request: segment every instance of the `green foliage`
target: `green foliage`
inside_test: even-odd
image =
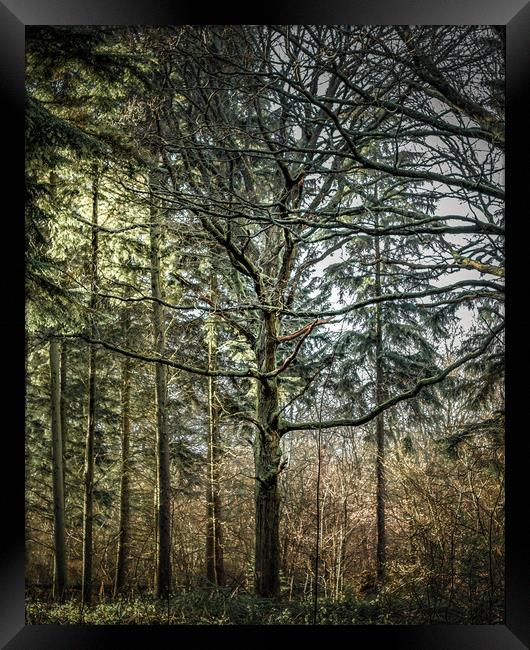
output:
[[[297,625],[311,624],[313,620],[313,604],[310,600],[284,603],[245,595],[231,596],[227,590],[199,590],[172,597],[168,603],[147,598],[137,598],[99,604],[81,611],[80,605],[73,601],[62,604],[50,604],[39,600],[29,601],[26,610],[27,624],[70,624],[123,625],[131,624],[212,625]],[[381,603],[377,599],[370,601],[346,600],[340,602],[322,601],[318,608],[318,623],[328,625],[387,623],[387,617],[381,610]]]
[[[51,603],[36,599],[28,601],[26,607],[26,624],[42,625],[47,624],[135,625],[303,625],[313,624],[314,604],[310,599],[285,602],[259,598],[245,594],[231,595],[228,589],[197,589],[192,591],[172,596],[169,601],[157,601],[150,597],[135,597],[119,599],[113,602],[103,602],[81,610],[80,604],[72,600],[63,604]],[[359,599],[351,591],[336,601],[324,599],[319,600],[317,612],[317,625],[385,625],[463,622],[457,612],[447,622],[446,613],[449,603],[438,603],[439,613],[433,620],[426,607],[408,596],[384,591],[367,599]],[[472,605],[471,619],[464,621],[478,623],[487,621],[487,603],[479,600]]]
[[[385,72],[348,45],[348,30],[314,31],[343,43],[348,77],[365,79],[367,97],[339,83],[346,107],[338,117],[360,153],[379,165],[411,171],[412,179],[365,167],[341,145],[336,126],[309,97],[322,92],[319,79],[335,75],[306,33],[309,57],[299,51],[303,78],[316,72],[310,95],[301,96],[295,86],[284,92],[290,69],[281,30],[238,26],[156,28],[28,27],[27,51],[26,158],[27,423],[26,433],[28,584],[49,584],[52,579],[53,528],[51,495],[49,366],[46,351],[50,332],[66,336],[64,403],[67,552],[70,586],[80,581],[84,456],[88,400],[88,329],[109,348],[97,347],[94,467],[94,585],[111,583],[114,566],[120,504],[122,422],[129,421],[130,588],[150,586],[157,555],[153,504],[157,482],[154,365],[132,357],[153,354],[153,313],[150,242],[154,204],[160,219],[160,281],[163,291],[164,356],[171,362],[206,368],[209,343],[215,343],[218,371],[258,369],[265,313],[278,313],[278,345],[271,363],[288,362],[278,373],[279,412],[255,427],[257,381],[220,375],[214,382],[221,443],[221,514],[228,589],[195,589],[174,595],[167,604],[137,595],[83,609],[74,601],[56,605],[29,598],[28,623],[89,624],[312,624],[311,590],[314,530],[314,445],[287,448],[296,437],[312,442],[312,433],[292,431],[281,441],[290,464],[282,472],[282,593],[295,601],[262,600],[248,595],[254,584],[252,509],[254,505],[253,439],[279,416],[288,422],[358,417],[379,401],[403,393],[462,354],[476,349],[499,320],[496,292],[437,291],[468,258],[497,269],[493,244],[480,229],[498,213],[476,219],[477,232],[450,256],[460,227],[445,216],[438,182],[414,180],[414,172],[456,164],[461,159],[415,135],[417,123],[399,110],[384,111],[368,99],[372,90],[425,115],[434,130],[441,116],[422,105],[422,84],[395,90],[383,88]],[[483,356],[446,380],[385,412],[389,559],[399,564],[386,587],[368,599],[352,589],[374,557],[374,420],[357,429],[342,427],[323,433],[322,536],[318,624],[484,623],[499,619],[502,554],[500,500],[502,432],[489,415],[502,401],[502,339]],[[202,584],[206,521],[208,394],[206,377],[169,367],[165,419],[169,436],[172,574],[178,590]],[[446,344],[461,304],[475,304],[475,332],[457,349]],[[304,166],[308,169],[301,203],[292,211],[283,191]],[[316,316],[389,294],[390,298],[321,321],[304,339],[300,335]],[[497,526],[488,546],[476,531],[486,506]],[[499,170],[492,153],[490,172],[483,163],[468,183],[493,182]],[[97,279],[91,273],[94,205],[98,216]],[[459,507],[471,477],[481,481],[477,503],[469,498]],[[270,69],[258,46],[266,41],[281,57]],[[464,158],[449,196],[466,200],[457,188],[469,162]],[[402,494],[397,489],[408,463],[412,477]],[[449,548],[446,530],[458,541],[457,559]],[[125,385],[131,385],[127,408],[121,401]],[[129,350],[128,367],[114,348]],[[493,100],[498,91],[497,74],[491,76]],[[488,577],[485,562],[499,560]],[[500,45],[495,38],[486,47],[494,53]],[[436,485],[428,483],[435,472],[443,472]],[[451,478],[453,490],[439,498]],[[449,562],[456,586],[446,577]],[[277,80],[274,66],[286,65]],[[401,296],[420,291],[421,299]]]

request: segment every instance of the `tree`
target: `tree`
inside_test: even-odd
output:
[[[167,424],[167,370],[165,364],[155,363],[155,388],[157,428],[156,445],[157,479],[155,502],[156,506],[157,555],[155,581],[155,592],[158,597],[165,597],[170,590],[170,505],[169,446]],[[153,317],[154,349],[159,357],[163,358],[165,354],[165,335],[164,310],[161,302],[163,298],[161,282],[160,251],[161,243],[160,210],[156,203],[156,193],[161,177],[154,172],[149,179],[151,195],[150,220],[151,270],[151,295],[153,299]]]
[[[84,603],[90,604],[92,597],[92,566],[93,550],[92,546],[93,528],[94,455],[94,448],[96,424],[96,407],[97,353],[96,346],[91,344],[89,348],[88,387],[88,416],[86,433],[84,471],[83,530],[83,554],[82,597]],[[90,309],[92,313],[90,328],[90,334],[93,338],[96,332],[95,315],[98,304],[98,248],[99,244],[98,229],[98,215],[100,171],[95,166],[92,189],[92,216],[90,278],[91,283],[90,298]]]
[[[112,267],[110,248],[101,262],[107,265],[101,284],[90,288],[101,327],[87,332],[72,326],[67,333],[138,364],[155,364],[156,418],[156,594],[165,596],[171,587],[170,456],[187,418],[175,412],[178,399],[168,397],[168,373],[180,370],[177,394],[193,394],[192,377],[203,376],[209,381],[210,467],[215,467],[214,384],[229,388],[231,408],[222,418],[253,426],[255,521],[255,589],[260,596],[276,597],[280,587],[280,479],[289,468],[281,439],[290,434],[376,425],[378,445],[379,574],[385,565],[383,452],[393,408],[426,393],[459,368],[488,355],[501,333],[503,204],[503,114],[497,87],[502,74],[500,39],[492,28],[357,26],[203,26],[119,31],[107,45],[107,56],[127,51],[136,62],[137,76],[128,75],[119,96],[121,111],[107,110],[103,117],[87,116],[98,141],[107,143],[112,119],[128,129],[113,163],[112,191],[126,197],[123,219],[116,227],[95,226],[125,251],[149,246],[150,262],[131,283],[131,296],[124,296]],[[437,320],[453,316],[459,306],[488,308],[488,315],[458,356],[438,368],[428,347],[396,355],[389,344],[392,324],[414,311],[400,331],[420,346],[435,342]],[[345,340],[373,338],[351,390],[328,395],[324,370],[343,354]],[[120,336],[113,309],[123,301],[137,302],[138,322],[151,310],[154,344]],[[214,363],[197,345],[181,345],[198,334],[213,309],[219,336],[233,339],[237,353],[221,355]],[[352,270],[366,282],[348,282],[346,302],[339,304],[334,293],[342,289],[335,277],[321,283],[318,276],[339,255],[347,255]],[[204,258],[215,259],[217,294],[213,307],[200,266]],[[369,251],[369,273],[363,273],[353,256]],[[212,497],[208,531],[214,547],[215,502]],[[321,392],[324,409],[310,411],[306,404]],[[369,401],[358,389],[370,376],[373,392]],[[137,215],[149,205],[148,224]],[[173,247],[171,265],[160,260]],[[425,259],[412,259],[419,250]]]
[[[280,437],[285,431],[360,424],[378,416],[389,406],[415,396],[423,386],[440,382],[453,368],[448,368],[381,402],[364,417],[333,419],[324,423],[279,421],[278,377],[293,363],[303,342],[323,317],[340,316],[371,304],[409,297],[379,295],[338,310],[294,311],[288,307],[299,287],[286,285],[296,276],[297,259],[310,240],[301,230],[309,225],[309,234],[323,231],[320,241],[330,238],[337,250],[341,239],[362,231],[376,236],[381,229],[362,225],[363,212],[387,209],[384,201],[357,206],[349,202],[342,183],[326,207],[319,206],[323,193],[334,186],[323,173],[325,156],[329,160],[327,169],[340,173],[368,170],[384,177],[449,184],[461,194],[476,190],[496,200],[503,192],[487,184],[474,185],[451,174],[424,171],[428,153],[408,159],[394,147],[393,163],[382,162],[370,157],[368,144],[378,138],[395,138],[394,126],[408,146],[424,146],[424,138],[437,134],[449,169],[469,170],[474,161],[472,151],[469,159],[453,156],[443,129],[465,138],[475,137],[475,131],[460,127],[456,130],[434,118],[430,104],[427,111],[417,113],[416,102],[423,91],[401,91],[399,85],[409,83],[410,68],[386,84],[385,94],[399,93],[399,102],[375,101],[370,91],[352,84],[333,57],[322,60],[316,50],[326,51],[329,33],[301,29],[241,32],[237,44],[234,33],[216,33],[205,33],[204,46],[197,44],[194,33],[178,52],[192,80],[188,85],[181,74],[178,99],[161,119],[167,121],[160,134],[167,147],[165,163],[174,182],[170,200],[195,214],[207,233],[225,249],[229,261],[255,295],[252,306],[260,311],[254,345],[257,373],[257,394],[255,450],[256,480],[256,590],[262,595],[274,595],[278,590],[278,514],[277,477],[281,469]],[[395,221],[385,232],[415,236],[420,233],[499,232],[496,225],[472,220],[471,226],[424,226],[438,218],[397,207]],[[379,58],[392,54],[409,66],[399,38],[392,41],[399,53],[376,49],[381,45],[378,32],[361,41],[360,51]],[[227,116],[232,101],[234,116],[243,103],[252,103],[256,114],[245,131],[229,129],[236,120]],[[366,66],[372,88],[385,78],[381,69],[355,51],[350,67],[358,73]],[[466,285],[499,288],[489,281],[469,280],[453,287],[409,292],[411,298],[442,294]],[[294,332],[282,334],[279,325],[288,317],[316,319]],[[208,83],[214,72],[221,78],[219,93],[210,98],[195,89]],[[279,363],[276,355],[280,342],[297,340],[294,350]],[[311,192],[304,170],[316,170],[325,181]],[[411,132],[404,118],[430,125],[431,132]],[[286,69],[297,58],[305,63],[304,71],[288,77]],[[202,49],[203,65],[197,66],[185,57],[195,48]],[[249,158],[248,164],[233,161],[234,150],[241,150],[243,137],[247,136],[243,155]],[[241,49],[257,42],[268,55],[268,64],[253,49]],[[239,76],[242,59],[253,83]],[[318,89],[323,70],[329,75],[323,92]],[[260,180],[261,168],[271,170],[267,184]],[[187,191],[175,179],[187,172]],[[346,107],[354,107],[356,98],[361,102],[358,109],[350,108],[346,119],[342,114]],[[362,136],[352,135],[353,125],[363,126]],[[267,81],[267,90],[258,96],[255,92]],[[337,32],[338,43],[347,38],[344,32]],[[274,221],[265,215],[274,206]],[[331,247],[321,253],[324,258],[335,248]],[[432,33],[434,42],[445,35]],[[320,138],[320,151],[312,148]],[[329,146],[322,152],[324,136]],[[492,153],[492,169],[498,161]],[[418,73],[413,59],[412,74]],[[282,43],[286,56],[279,55]],[[410,96],[414,110],[406,103]],[[215,169],[215,183],[209,181]],[[191,123],[201,125],[199,132]],[[241,192],[248,193],[243,202]]]
[[[60,363],[57,339],[52,337],[50,341],[50,382],[51,404],[52,451],[53,497],[54,505],[53,509],[54,521],[55,561],[55,593],[58,600],[63,600],[67,579],[65,548],[64,476],[62,433],[60,369]]]
[[[114,595],[124,592],[126,586],[128,557],[130,552],[130,474],[131,470],[130,463],[130,431],[131,427],[130,418],[131,384],[131,360],[125,356],[122,360],[121,385],[121,457],[120,490],[119,531]],[[130,311],[125,307],[123,317],[123,335],[125,343],[129,342],[131,321]]]
[[[220,469],[221,443],[219,427],[220,410],[218,402],[219,398],[216,389],[214,378],[210,375],[207,379],[208,383],[208,424],[207,467],[208,476],[207,485],[207,521],[206,544],[206,578],[212,585],[225,586],[225,574],[223,554],[223,538],[222,509],[220,489]],[[211,316],[207,322],[206,327],[206,333],[208,349],[208,370],[214,370],[216,366],[217,348],[217,341],[215,317]],[[214,294],[211,299],[215,301]]]

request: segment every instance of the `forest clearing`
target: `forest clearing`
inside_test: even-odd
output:
[[[309,26],[31,26],[26,29],[26,613],[27,624],[130,625],[490,624],[504,621],[504,27],[495,26]]]

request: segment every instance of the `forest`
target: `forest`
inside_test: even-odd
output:
[[[28,624],[272,625],[502,623],[504,619],[504,143],[505,29],[498,26],[287,25],[139,26],[26,26],[25,339],[25,521],[26,619]]]

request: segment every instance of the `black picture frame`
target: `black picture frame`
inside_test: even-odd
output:
[[[506,181],[510,221],[519,225],[509,228],[508,278],[516,278],[518,259],[524,269],[524,252],[512,254],[513,232],[526,218],[528,171],[523,161],[528,157],[525,135],[528,129],[528,91],[530,84],[530,4],[523,0],[331,0],[284,0],[280,5],[270,1],[262,6],[219,5],[210,8],[201,3],[160,0],[0,0],[0,86],[5,113],[3,135],[12,137],[12,144],[4,149],[2,159],[8,162],[4,171],[3,210],[5,227],[10,229],[3,246],[12,253],[12,259],[4,264],[0,278],[4,306],[0,318],[3,345],[11,355],[11,362],[3,361],[10,377],[3,408],[13,414],[13,424],[1,426],[4,467],[12,465],[12,477],[2,470],[6,484],[2,493],[3,551],[0,560],[0,643],[10,649],[69,648],[101,648],[125,646],[129,640],[152,647],[190,640],[193,644],[219,643],[235,634],[241,642],[271,639],[270,634],[287,643],[300,643],[300,633],[320,636],[314,641],[341,641],[361,647],[378,642],[385,647],[401,647],[409,650],[448,649],[517,650],[530,646],[530,546],[522,529],[527,519],[525,470],[528,462],[528,434],[513,417],[516,403],[525,404],[526,385],[509,370],[507,381],[506,482],[506,610],[505,625],[361,626],[274,627],[100,626],[26,626],[24,622],[24,479],[22,460],[24,449],[24,372],[22,365],[24,338],[23,258],[24,226],[21,218],[24,110],[24,34],[26,25],[125,24],[248,24],[275,23],[382,24],[505,24],[507,33],[508,174]],[[526,323],[523,316],[513,318],[522,295],[513,289],[508,292],[508,302],[513,303],[508,330],[508,350],[517,348]],[[13,196],[15,208],[7,211],[4,201]]]

